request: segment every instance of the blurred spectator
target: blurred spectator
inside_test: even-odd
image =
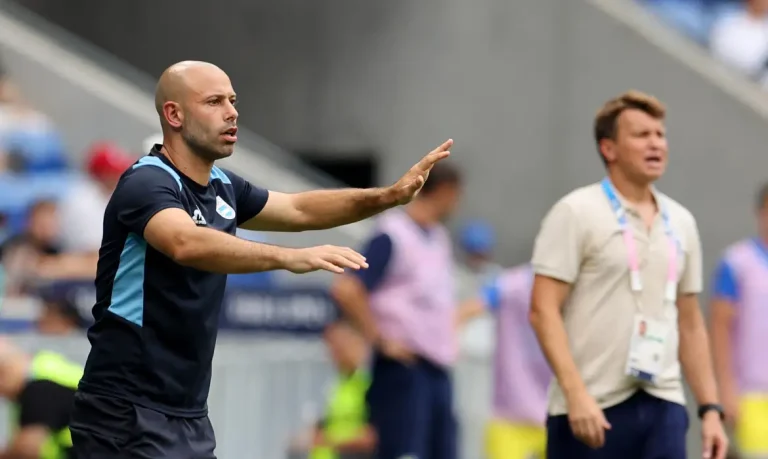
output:
[[[485,281],[497,275],[501,271],[502,267],[493,261],[493,253],[495,249],[495,231],[490,224],[482,220],[474,220],[466,223],[460,230],[460,246],[463,256],[462,262],[466,270],[459,272],[458,279],[458,292],[460,300],[464,300],[475,295]]]
[[[10,236],[9,231],[8,223],[8,219],[6,215],[0,212],[0,246],[2,246]]]
[[[47,117],[24,104],[17,89],[0,62],[0,170],[10,170],[20,172],[60,171],[66,169],[67,165],[65,152],[61,138]]]
[[[646,7],[665,22],[701,44],[705,44],[708,38],[709,27],[709,23],[704,5],[705,1],[699,0],[645,0],[644,2]]]
[[[369,386],[370,378],[366,368],[368,353],[366,343],[360,334],[346,322],[339,321],[329,325],[324,332],[325,343],[338,373],[338,379],[331,391],[324,417],[315,427],[308,445],[302,445],[301,439],[293,446],[292,457],[308,457],[312,459],[360,459],[372,457],[376,440],[375,434],[368,422],[366,403],[366,392]]]
[[[487,428],[486,443],[486,455],[488,459],[514,459],[543,458],[545,454],[546,438],[545,422],[548,402],[547,394],[552,375],[529,321],[530,304],[534,274],[530,263],[506,270],[491,282],[487,283],[477,297],[465,303],[459,308],[460,323],[491,310],[496,318],[496,338],[493,365],[494,380],[493,387],[493,416]]]
[[[462,226],[459,233],[459,244],[461,251],[461,263],[464,269],[456,269],[457,291],[457,296],[460,303],[476,297],[482,287],[501,272],[502,267],[493,261],[493,254],[496,248],[495,231],[489,223],[481,220],[471,220]],[[469,352],[477,352],[484,353],[491,352],[494,346],[495,334],[494,320],[491,314],[486,314],[481,317],[468,323],[461,333],[461,348]]]
[[[17,347],[7,339],[1,339],[0,344],[0,395],[9,405],[9,429],[7,439],[0,452],[1,458],[71,458],[72,441],[68,426],[76,389],[82,374],[82,366],[71,361],[62,355],[44,350],[30,354]]]
[[[61,240],[62,248],[68,252],[90,256],[95,267],[98,257],[98,251],[101,246],[104,212],[120,176],[131,166],[134,160],[129,154],[116,145],[104,142],[94,144],[89,151],[86,166],[87,175],[73,185],[61,203],[61,215],[62,223]]]
[[[742,72],[751,78],[762,82],[766,81],[768,58],[768,0],[746,0],[746,8],[737,12],[721,17],[713,27],[710,42],[713,55],[726,64]]]
[[[365,367],[368,355],[365,340],[346,322],[336,322],[327,327],[324,338],[338,373],[338,380],[330,395],[324,419],[319,423],[315,431],[311,459],[331,459],[371,457],[375,444],[375,435],[368,421],[366,405],[366,393],[371,379]]]
[[[12,83],[7,72],[5,67],[0,60],[0,104],[15,104],[20,103],[20,99],[18,91]]]
[[[12,297],[24,294],[31,281],[38,277],[40,265],[48,258],[59,254],[59,249],[55,243],[58,229],[58,225],[56,205],[53,201],[43,200],[37,202],[31,207],[26,228],[23,232],[9,238],[0,248],[0,255],[5,273],[5,294]]]
[[[741,0],[641,0],[644,6],[666,23],[703,45],[707,44],[711,27],[716,18],[730,13],[740,6]]]
[[[7,296],[12,297],[34,293],[33,289],[38,283],[53,280],[71,280],[92,278],[95,274],[95,263],[80,256],[63,253],[57,242],[59,231],[59,213],[55,202],[50,200],[39,200],[31,206],[25,229],[20,233],[9,238],[0,248],[0,257],[4,270],[4,289]]]
[[[727,423],[733,430],[738,448],[745,458],[768,458],[768,359],[763,351],[768,323],[768,312],[765,301],[768,283],[768,182],[759,190],[755,207],[757,230],[754,236],[737,241],[726,250],[714,273],[710,309],[710,325],[714,362]]]
[[[461,172],[449,163],[441,162],[434,166],[419,195],[403,209],[393,209],[378,218],[375,232],[364,251],[369,267],[349,275],[339,276],[331,289],[332,296],[345,313],[354,320],[374,349],[371,368],[372,382],[367,398],[371,422],[378,434],[377,457],[392,458],[407,456],[454,459],[458,457],[457,429],[454,410],[453,366],[458,358],[455,292],[452,241],[443,223],[458,205],[462,190]]]
[[[67,167],[66,155],[61,138],[49,119],[42,114],[22,104],[16,104],[0,103],[0,151],[5,152],[4,168],[15,172],[32,173],[56,171],[64,171]],[[2,86],[7,88],[6,83]]]
[[[76,288],[70,283],[63,283],[57,282],[40,290],[39,295],[42,301],[42,308],[36,322],[36,329],[39,333],[47,335],[66,335],[82,331],[88,324],[81,314],[77,305]]]

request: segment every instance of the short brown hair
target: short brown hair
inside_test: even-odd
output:
[[[428,179],[422,187],[420,195],[428,195],[432,193],[437,189],[444,185],[460,186],[462,182],[461,172],[453,163],[443,160],[435,165],[430,172]]]
[[[615,139],[617,132],[617,121],[619,117],[624,111],[632,109],[641,111],[658,120],[663,120],[666,115],[666,107],[655,97],[636,90],[630,90],[608,101],[601,107],[596,116],[594,122],[594,135],[598,152],[604,163],[607,163],[600,149],[600,144],[603,139]]]

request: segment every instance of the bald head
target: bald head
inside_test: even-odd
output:
[[[197,90],[201,90],[200,85],[212,77],[223,77],[229,80],[227,75],[218,67],[210,63],[199,61],[183,61],[172,65],[163,72],[160,77],[156,88],[155,101],[156,110],[163,119],[163,107],[166,102],[181,102],[186,98],[190,91]]]
[[[235,108],[236,97],[229,78],[225,72],[211,63],[196,61],[184,61],[172,65],[162,73],[157,85],[155,97],[155,104],[163,129],[164,141],[173,143],[180,139],[197,154],[213,161],[231,155],[236,141],[236,131],[232,131],[236,125],[238,114]]]

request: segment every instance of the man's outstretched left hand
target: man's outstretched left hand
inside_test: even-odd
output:
[[[451,154],[449,150],[453,144],[453,140],[449,139],[425,156],[395,183],[389,188],[393,194],[393,198],[398,205],[407,204],[417,195],[425,183],[433,166],[438,162],[448,157]]]

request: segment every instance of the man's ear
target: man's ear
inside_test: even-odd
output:
[[[184,117],[183,111],[178,103],[172,101],[168,101],[163,104],[163,116],[166,123],[170,126],[175,129],[179,129],[182,125]]]
[[[615,142],[611,139],[607,138],[601,140],[599,144],[599,151],[605,162],[609,163],[616,160],[616,155]]]

